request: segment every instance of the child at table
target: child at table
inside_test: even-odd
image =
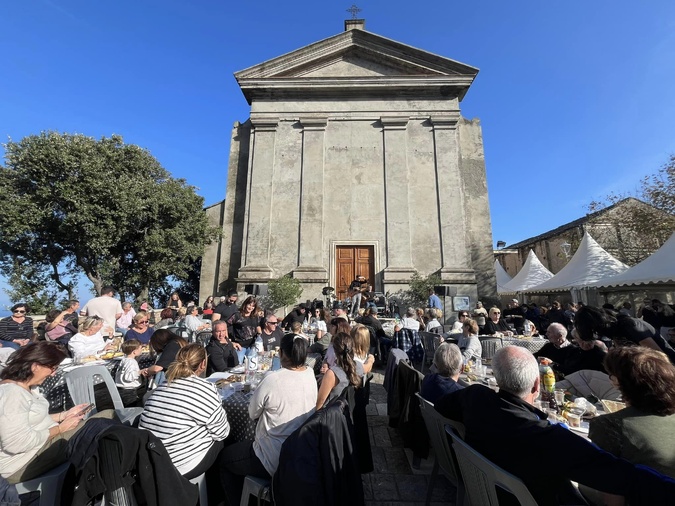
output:
[[[143,396],[147,387],[138,363],[137,358],[142,352],[142,346],[141,342],[135,339],[130,339],[122,344],[121,349],[124,355],[115,375],[115,382],[125,407],[140,407]]]

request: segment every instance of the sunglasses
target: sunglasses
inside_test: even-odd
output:
[[[138,324],[147,324],[150,322],[146,321],[139,321]]]
[[[466,314],[462,314],[458,316],[462,317],[467,317],[470,315]]]
[[[280,322],[277,321],[273,321],[275,322],[268,321],[267,323],[271,325],[276,325]]]
[[[12,313],[19,314],[24,314],[27,312],[24,310],[16,310]]]

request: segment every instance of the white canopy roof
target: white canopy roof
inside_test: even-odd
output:
[[[502,266],[496,258],[494,265],[495,269],[498,292],[502,290],[502,289],[512,278],[506,271]]]
[[[622,273],[618,275],[601,279],[596,282],[594,286],[601,287],[624,286],[663,283],[671,283],[675,282],[675,233],[668,239],[659,249],[646,259]]]
[[[521,269],[512,280],[505,284],[500,290],[498,285],[498,293],[511,293],[520,292],[536,286],[553,277],[553,275],[539,260],[533,250],[530,251],[525,263]]]
[[[627,270],[628,266],[618,260],[606,251],[586,232],[583,237],[581,242],[574,255],[566,266],[550,279],[526,291],[529,292],[542,292],[565,291],[572,289],[595,284],[600,279],[622,273]]]

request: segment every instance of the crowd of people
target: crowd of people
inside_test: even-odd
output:
[[[378,346],[386,352],[393,342],[385,332],[376,307],[367,305],[351,316],[339,301],[331,309],[302,303],[280,320],[273,311],[265,311],[253,295],[240,302],[234,289],[220,299],[209,297],[201,308],[173,294],[153,326],[150,308],[119,303],[111,286],[79,310],[77,300],[47,315],[43,340],[36,340],[26,304],[15,304],[9,321],[0,321],[2,345],[13,350],[0,374],[0,476],[12,483],[36,477],[65,460],[69,440],[85,425],[86,405],[51,414],[47,400],[35,389],[54,373],[67,356],[95,355],[116,349],[111,337],[122,334],[122,358],[114,379],[125,405],[144,408],[137,425],[160,439],[179,474],[191,479],[217,467],[227,503],[239,504],[245,475],[270,479],[277,470],[282,443],[312,415],[342,395],[347,387],[359,388],[374,366]],[[431,291],[426,309],[408,308],[393,331],[433,332],[441,343],[433,355],[433,369],[422,382],[421,393],[441,414],[466,425],[466,441],[478,451],[523,480],[539,504],[574,504],[580,497],[568,480],[579,482],[586,498],[599,503],[625,497],[633,504],[649,504],[644,499],[660,501],[675,488],[675,449],[667,435],[675,426],[675,351],[644,316],[607,308],[551,304],[551,310],[536,313],[513,300],[505,310],[477,303],[474,310],[460,310],[452,327],[444,327],[438,297]],[[559,426],[548,424],[547,414],[533,406],[540,390],[538,358],[548,358],[560,378],[584,369],[606,373],[628,407],[623,411],[592,420],[589,437],[598,447]],[[257,421],[254,441],[232,441],[228,417],[217,389],[205,377],[237,367],[250,351],[278,351],[280,368],[265,375],[251,397],[248,416]],[[463,389],[459,377],[465,363],[482,358],[480,336],[522,334],[529,326],[530,334],[544,334],[549,341],[534,355],[524,348],[509,346],[497,351],[491,362],[499,392],[478,384]],[[192,344],[172,331],[179,322],[192,333],[211,331],[209,342]],[[141,370],[138,361],[146,345],[158,357],[153,364]],[[316,371],[306,365],[308,353],[317,353],[319,367]],[[114,413],[103,410],[96,417],[114,417]],[[646,465],[658,473],[631,465]],[[311,328],[314,342],[306,336]]]

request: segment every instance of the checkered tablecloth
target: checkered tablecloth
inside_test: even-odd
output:
[[[532,339],[505,338],[504,338],[502,338],[503,346],[511,345],[515,345],[527,348],[527,349],[533,353],[535,353],[541,349],[548,341],[547,339],[532,338]]]
[[[50,407],[50,413],[60,412],[74,406],[66,385],[65,376],[67,372],[78,367],[87,367],[87,364],[77,365],[69,365],[58,368],[54,375],[50,376],[44,381],[40,387],[41,394],[48,400]],[[122,360],[118,359],[113,359],[102,362],[91,362],[95,365],[104,365],[110,372],[113,379]],[[149,367],[155,362],[156,356],[149,354],[143,354],[138,359],[140,369]]]

